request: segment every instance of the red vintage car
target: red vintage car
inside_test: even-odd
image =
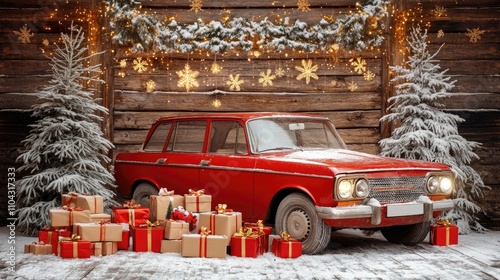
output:
[[[303,252],[310,254],[318,253],[324,250],[330,240],[332,229],[352,228],[367,229],[380,229],[387,241],[410,245],[420,243],[428,233],[431,220],[445,210],[453,209],[454,205],[450,198],[454,185],[454,179],[449,167],[444,164],[382,157],[348,150],[331,122],[323,117],[299,114],[271,113],[214,113],[161,118],[153,124],[140,151],[118,154],[115,163],[115,174],[119,193],[127,198],[132,198],[144,205],[149,204],[149,195],[158,193],[159,188],[164,187],[178,194],[187,194],[189,189],[204,189],[206,193],[212,195],[213,205],[224,203],[234,210],[242,212],[244,221],[253,222],[260,219],[275,226],[277,232],[284,230],[303,243]]]

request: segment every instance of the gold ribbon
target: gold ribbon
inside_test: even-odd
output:
[[[284,231],[280,231],[280,238],[284,241],[290,241],[290,236],[291,238],[290,234],[289,234]]]
[[[200,228],[200,235],[210,235],[211,232],[207,227],[203,226]]]
[[[71,237],[59,237],[59,240],[62,241],[73,241],[73,242],[81,240],[81,236],[80,236],[76,234],[72,234]]]
[[[136,202],[133,198],[132,200],[128,200],[124,202],[123,207],[128,208],[137,208],[141,207],[141,205],[137,203]]]
[[[78,242],[73,242],[73,258],[78,258]]]
[[[204,194],[204,189],[199,190],[195,191],[196,190],[189,189],[189,195],[194,196],[200,196]]]
[[[161,196],[170,196],[174,195],[174,191],[172,190],[173,191],[168,191],[167,188],[161,188],[159,191],[158,195]]]
[[[160,221],[158,221],[158,220],[153,223],[152,223],[148,220],[146,220],[146,222],[138,226],[141,227],[153,228],[161,226]]]
[[[227,206],[227,204],[218,204],[215,209],[216,209],[218,215],[219,214],[232,213],[233,211],[232,209],[228,209]]]
[[[454,225],[448,220],[441,220],[443,219],[436,221],[436,223],[435,224],[439,226],[449,227]]]

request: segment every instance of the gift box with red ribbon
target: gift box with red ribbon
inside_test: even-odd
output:
[[[172,209],[176,208],[179,206],[184,206],[184,196],[174,194],[174,191],[168,191],[164,188],[161,188],[158,195],[150,195],[150,220],[153,221],[160,220],[160,221],[169,219],[171,217],[166,217],[169,205],[172,204]]]
[[[180,254],[182,250],[182,240],[162,240],[161,243],[161,253],[178,253]]]
[[[70,193],[62,195],[61,200],[63,206],[74,207],[81,207],[85,210],[89,210],[91,214],[102,213],[104,208],[104,203],[103,205],[104,200],[102,196],[94,195],[81,194],[70,192]]]
[[[112,207],[111,222],[116,223],[127,223],[132,226],[136,227],[149,221],[150,215],[149,208],[143,207],[139,204],[135,203],[136,202],[132,200],[124,203],[123,206],[117,207]]]
[[[175,221],[169,220],[171,221],[165,221],[165,225],[164,236],[165,239],[173,240],[177,240],[181,239],[183,234],[187,234],[190,232],[189,227],[189,223],[182,221]]]
[[[164,233],[164,229],[159,222],[152,223],[148,221],[144,224],[140,225],[136,227],[132,227],[132,235],[133,251],[138,252],[161,252],[161,242],[163,239]]]
[[[91,242],[90,247],[91,252],[91,256],[102,256],[102,242]]]
[[[109,221],[111,220],[111,216],[110,214],[100,213],[98,214],[90,214],[90,218],[91,222],[100,222]]]
[[[55,227],[68,226],[72,226],[76,223],[90,223],[90,210],[84,210],[80,207],[70,207],[64,206],[60,208],[49,209],[49,214],[51,222],[51,226]]]
[[[33,242],[30,244],[25,244],[24,249],[24,253],[31,253],[35,255],[48,255],[52,254],[52,245],[48,244],[46,244],[42,241],[40,242]]]
[[[184,257],[191,257],[214,258],[226,258],[228,239],[226,236],[218,235],[210,235],[210,231],[205,228],[206,227],[201,227],[200,234],[186,234],[182,236],[182,248],[181,255]]]
[[[216,211],[203,213],[199,213],[199,226],[202,227],[203,226],[207,228],[215,235],[224,235],[230,237],[239,231],[242,223],[242,212],[234,212],[233,213],[231,209],[227,209],[225,204],[220,204],[216,207]],[[232,241],[228,238],[228,245]]]
[[[90,258],[91,254],[91,243],[88,241],[81,241],[79,237],[73,234],[71,238],[60,238],[59,247],[59,255],[63,258]]]
[[[104,241],[116,241],[114,242],[122,241],[122,233],[123,229],[121,224],[117,224],[106,222],[101,222],[99,223],[78,223],[74,225],[73,232],[74,233],[80,236],[82,240],[93,242]]]
[[[281,238],[273,239],[272,248],[272,253],[281,258],[297,258],[302,255],[302,243],[299,241],[291,238],[290,235],[283,231],[279,233]]]
[[[38,236],[39,242],[43,242],[46,244],[51,245],[52,249],[52,253],[57,255],[57,249],[60,235],[62,237],[70,237],[72,233],[72,232],[65,229],[59,229],[54,227],[48,226],[47,226],[43,228],[38,232]]]
[[[432,245],[443,246],[454,245],[458,244],[458,227],[446,220],[438,220],[435,224],[431,226],[430,235],[430,242]]]
[[[211,211],[212,207],[211,206],[212,199],[211,195],[208,195],[204,194],[204,190],[201,190],[195,191],[191,189],[189,191],[190,193],[184,195],[185,207],[186,210],[190,212],[207,212]]]
[[[231,238],[231,255],[239,257],[248,257],[255,258],[262,253],[262,238],[264,235],[254,231],[250,228],[241,228],[239,232],[234,234]]]

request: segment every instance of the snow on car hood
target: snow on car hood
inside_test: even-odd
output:
[[[296,151],[280,157],[281,160],[323,165],[327,166],[335,170],[336,173],[346,173],[364,171],[402,170],[413,169],[438,170],[447,169],[446,165],[439,163],[385,157],[364,153],[343,149],[327,149],[329,150],[306,151]]]

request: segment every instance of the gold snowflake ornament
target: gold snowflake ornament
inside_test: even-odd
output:
[[[356,60],[351,59],[351,65],[354,66],[354,71],[359,74],[362,74],[365,70],[366,72],[366,61],[361,58],[357,58]]]
[[[218,64],[215,62],[211,65],[211,72],[214,74],[218,74],[222,69],[222,67]]]
[[[310,7],[310,5],[308,1],[309,0],[298,0],[297,4],[298,8],[298,10],[303,11],[301,12],[306,12],[312,10],[308,7]]]
[[[353,81],[352,81],[348,83],[348,89],[352,92],[358,89],[358,85]]]
[[[374,79],[375,75],[374,73],[369,70],[366,72],[365,72],[363,76],[366,81],[372,81]]]
[[[260,73],[260,77],[258,81],[264,86],[272,86],[273,84],[273,80],[277,77],[274,75],[272,75],[272,71],[271,69],[267,69],[266,73],[262,72]]]
[[[141,73],[147,70],[148,63],[146,62],[148,61],[143,61],[142,58],[138,58],[133,61],[133,69],[137,71],[139,73]]]
[[[446,9],[443,7],[439,6],[435,6],[435,9],[432,10],[431,13],[434,17],[441,17],[446,16]]]
[[[202,12],[202,0],[191,0],[191,2],[190,7],[191,7],[190,11],[194,11],[196,13],[200,12],[201,10]]]
[[[240,74],[238,74],[235,76],[234,77],[231,73],[229,76],[229,80],[226,84],[231,87],[229,89],[232,91],[239,91],[241,90],[240,85],[244,83],[244,80],[239,80]]]
[[[197,87],[200,85],[199,84],[196,79],[198,77],[199,73],[200,72],[191,70],[189,64],[186,64],[183,70],[179,71],[176,71],[177,76],[178,74],[179,80],[177,84],[178,87],[185,87],[187,92],[188,91],[193,87]]]
[[[127,66],[127,60],[125,59],[121,59],[123,60],[120,60],[119,64],[120,68],[126,68]]]
[[[301,66],[297,66],[294,68],[302,73],[295,78],[299,81],[304,78],[306,79],[306,84],[309,84],[311,78],[318,80],[320,78],[314,72],[318,70],[318,65],[312,65],[312,60],[310,59],[308,60],[302,60],[301,65],[302,63],[302,68]]]
[[[220,108],[222,104],[220,100],[216,99],[212,102],[212,106],[215,108]]]
[[[23,43],[31,43],[30,38],[34,36],[33,32],[32,34],[31,31],[31,30],[27,28],[27,24],[26,24],[18,31],[13,31],[18,37],[19,40]]]
[[[487,31],[484,30],[481,30],[478,28],[471,29],[467,28],[467,30],[466,37],[467,35],[470,39],[470,42],[475,43],[480,39],[481,39],[481,36],[479,36],[483,34]]]
[[[148,80],[146,83],[146,91],[149,92],[153,92],[156,86],[156,83],[152,80]]]
[[[281,78],[282,77],[285,75],[285,72],[283,68],[280,67],[275,70],[275,74],[276,76]]]
[[[441,30],[443,29],[439,30],[437,34],[437,38],[441,38],[445,36],[445,34],[443,30]]]

